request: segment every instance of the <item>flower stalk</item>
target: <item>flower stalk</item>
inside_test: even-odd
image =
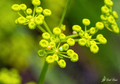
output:
[[[67,3],[64,10],[59,24],[58,27],[61,28],[61,26],[65,17],[67,10],[71,0],[67,0]]]
[[[48,65],[50,65],[45,61],[44,65],[41,72],[39,79],[37,84],[43,84],[45,79],[46,74],[48,69]]]

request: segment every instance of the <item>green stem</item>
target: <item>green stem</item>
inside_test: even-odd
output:
[[[47,52],[47,54],[54,54],[54,52]]]
[[[110,28],[106,26],[107,29],[112,32],[112,28],[111,30]]]
[[[37,6],[34,6],[33,13],[33,18],[35,15],[35,11]]]
[[[67,40],[61,40],[61,42],[67,42]]]
[[[20,12],[17,12],[19,16],[23,17],[23,14],[22,16]]]
[[[96,42],[96,44],[101,44],[98,42]]]
[[[67,38],[71,38],[79,36],[78,35],[77,33],[76,35],[71,35],[65,37]]]
[[[102,20],[102,22],[108,30],[112,32],[113,30],[108,27],[108,24],[107,26],[105,21],[104,23]]]
[[[67,9],[69,5],[71,0],[68,0],[64,10],[59,24],[58,27],[60,28],[62,24],[65,17],[65,15],[67,11]]]
[[[52,34],[52,33],[50,29],[46,23],[45,20],[43,23],[46,29],[50,34],[51,36]]]
[[[58,49],[61,43],[62,42],[59,42],[57,48]]]
[[[85,34],[87,30],[87,26],[85,26]]]
[[[24,11],[23,11],[26,16],[27,16],[26,12]]]
[[[98,31],[98,30],[97,28],[95,33],[91,35],[91,39],[92,37],[92,36],[96,34]]]
[[[64,55],[60,53],[57,54],[63,57],[69,58],[71,58],[66,55]]]
[[[41,72],[39,79],[37,84],[43,84],[44,82],[45,76],[48,69],[48,63],[45,61],[44,65]]]
[[[43,33],[47,31],[45,30],[40,26],[39,25],[37,26]]]
[[[58,52],[62,54],[67,54],[67,52]]]
[[[74,39],[76,43],[77,41],[78,43],[79,39]]]
[[[91,39],[94,40],[98,40],[96,39]]]

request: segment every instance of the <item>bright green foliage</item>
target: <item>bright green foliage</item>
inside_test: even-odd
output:
[[[67,38],[67,36],[63,33],[61,33],[61,29],[59,27],[55,27],[53,30],[53,34],[51,36],[48,32],[44,32],[42,35],[43,39],[41,41],[40,39],[39,45],[43,48],[38,51],[38,54],[40,57],[44,57],[42,56],[46,57],[47,64],[48,63],[50,63],[57,62],[58,64],[61,68],[65,68],[66,66],[66,61],[65,63],[64,57],[67,58],[68,58],[73,62],[77,62],[78,60],[78,55],[71,49],[69,49],[69,46],[73,46],[75,44],[75,40],[72,38]],[[69,51],[73,51],[73,54],[76,54],[72,56],[71,52]],[[61,45],[61,42],[65,42],[65,43]]]
[[[101,7],[102,15],[100,17],[103,23],[108,30],[115,33],[119,33],[119,27],[118,29],[117,25],[115,21],[118,17],[118,14],[116,13],[117,12],[112,10],[113,2],[110,0],[104,0],[105,5]],[[116,27],[114,31],[113,25],[114,26]]]
[[[91,27],[90,29],[87,29],[87,26],[90,25],[90,20],[85,18],[85,19],[82,20],[82,22],[85,26],[85,31],[83,31],[81,27],[78,25],[73,25],[72,30],[73,28],[73,35],[76,35],[78,38],[78,36],[82,38],[78,39],[75,39],[76,43],[77,41],[79,45],[89,47],[91,52],[96,53],[99,51],[99,46],[98,48],[97,44],[105,44],[107,43],[107,39],[101,34],[99,34],[96,36],[97,37],[92,39],[92,36],[100,30],[104,29],[105,26],[108,30],[109,30],[116,33],[119,33],[119,29],[116,22],[115,23],[115,19],[119,18],[118,17],[117,13],[114,11],[112,11],[113,2],[110,0],[104,0],[105,5],[101,7],[102,15],[100,15],[100,17],[102,21],[100,22],[96,22],[95,27]]]
[[[39,25],[43,24],[44,20],[44,16],[50,16],[51,15],[51,11],[48,9],[44,9],[44,11],[42,7],[40,7],[40,2],[41,4],[40,0],[32,0],[32,4],[34,5],[34,9],[33,10],[30,8],[26,8],[28,7],[24,4],[19,4],[21,5],[17,4],[12,5],[12,10],[18,12],[18,13],[20,17],[18,17],[18,20],[17,18],[15,22],[16,24],[29,25],[27,26],[31,29],[35,29],[37,25],[38,28],[38,24]],[[20,11],[24,11],[22,12],[26,14],[25,15],[24,17],[21,13],[20,15]],[[45,31],[42,27],[40,30],[45,32]]]
[[[1,68],[0,71],[0,84],[21,84],[21,78],[17,70],[15,69],[11,69],[9,70],[5,68]]]
[[[19,12],[18,14],[21,16],[16,20],[15,19],[15,23],[18,23],[24,25],[29,25],[27,26],[31,29],[35,29],[36,27],[36,26],[43,32],[42,37],[43,39],[40,40],[39,44],[41,47],[42,48],[38,51],[38,55],[41,57],[46,57],[46,62],[49,63],[57,62],[58,64],[61,68],[65,68],[66,67],[66,63],[64,59],[64,58],[68,58],[73,62],[77,62],[79,57],[77,53],[76,53],[71,49],[69,49],[69,46],[74,46],[77,41],[80,46],[84,46],[89,47],[91,52],[93,53],[97,53],[99,50],[98,44],[106,44],[107,42],[106,38],[101,34],[98,34],[95,39],[94,37],[92,36],[98,32],[98,30],[103,30],[105,26],[108,30],[109,30],[116,33],[119,33],[119,27],[118,29],[117,24],[115,21],[118,17],[117,13],[114,11],[112,11],[113,2],[110,0],[104,0],[105,5],[101,7],[102,15],[101,13],[100,17],[102,21],[99,21],[95,23],[95,27],[90,27],[88,30],[87,28],[90,24],[91,23],[89,19],[85,18],[82,21],[82,22],[85,26],[85,27],[84,31],[79,25],[72,25],[73,35],[69,35],[67,36],[63,33],[66,29],[66,26],[64,25],[60,22],[59,26],[53,28],[53,32],[52,33],[45,21],[45,16],[49,16],[53,13],[48,9],[44,9],[39,5],[41,4],[40,0],[32,0],[32,4],[34,5],[34,9],[28,8],[27,7],[25,4],[19,4],[21,5],[15,4],[12,6],[12,10],[16,11],[17,12],[22,11],[24,12],[26,16],[22,16]],[[46,30],[45,30],[39,25],[42,25],[43,24],[45,26]]]
[[[104,24],[101,22],[97,22],[95,25],[95,27],[91,27],[88,31],[87,28],[87,27],[85,23],[86,22],[88,22],[90,25],[90,20],[88,19],[84,19],[82,20],[84,25],[85,25],[85,31],[82,30],[82,29],[78,32],[77,33],[78,36],[82,38],[79,39],[76,39],[76,40],[80,46],[84,46],[89,47],[91,52],[96,53],[99,51],[99,46],[98,48],[97,44],[106,44],[107,42],[107,40],[105,38],[105,36],[104,38],[102,34],[98,34],[96,38],[93,39],[92,37],[98,30],[102,30],[104,28]]]

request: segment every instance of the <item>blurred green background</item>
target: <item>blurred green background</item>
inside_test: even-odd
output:
[[[0,3],[0,70],[4,67],[9,68],[7,69],[13,68],[17,69],[20,73],[20,75],[22,78],[22,84],[25,84],[26,82],[33,81],[37,82],[37,80],[40,74],[42,66],[43,66],[44,58],[39,58],[37,54],[37,52],[40,48],[39,47],[39,40],[40,42],[42,32],[37,29],[33,30],[28,30],[30,29],[26,26],[20,25],[16,25],[14,22],[18,15],[17,13],[11,10],[11,6],[16,3],[18,4],[25,3],[28,7],[33,8],[33,5],[31,4],[31,0],[1,0]],[[70,47],[75,50],[74,51],[78,53],[79,57],[79,61],[75,63],[73,63],[68,59],[66,59],[67,65],[66,69],[62,69],[56,64],[51,64],[47,73],[45,81],[45,84],[120,84],[120,34],[116,34],[112,33],[106,29],[104,28],[104,29],[99,31],[98,33],[102,33],[107,39],[108,43],[104,45],[99,45],[100,49],[98,53],[94,54],[90,52],[89,48],[80,46],[76,43],[74,47]],[[71,0],[70,6],[69,7],[65,18],[64,23],[66,26],[66,30],[65,34],[67,35],[72,34],[72,26],[76,24],[80,25],[84,30],[84,26],[82,23],[82,18],[86,18],[90,19],[91,23],[92,24],[88,27],[95,26],[96,21],[100,21],[101,7],[102,6],[104,5],[103,0]],[[44,8],[48,8],[52,11],[52,15],[49,17],[45,18],[47,23],[51,29],[51,30],[58,25],[60,19],[65,5],[66,4],[66,0],[41,0],[41,6]],[[114,4],[113,8],[118,14],[120,17],[120,7],[119,9],[120,0],[113,0]],[[101,81],[104,76],[111,79],[114,78],[119,80],[116,82],[107,82],[101,83]],[[118,18],[116,22],[118,23],[118,27],[120,27],[120,18]]]

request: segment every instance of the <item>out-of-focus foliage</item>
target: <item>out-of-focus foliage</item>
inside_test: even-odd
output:
[[[21,84],[21,77],[19,76],[19,72],[15,69],[11,69],[9,70],[5,68],[2,68],[0,71],[0,84],[11,84],[9,83],[14,84]]]
[[[12,9],[11,11],[11,7],[13,3],[13,2],[9,0],[8,2],[4,1],[0,1],[1,2],[0,4],[1,12],[0,19],[1,17],[0,28],[0,62],[1,62],[0,64],[4,64],[0,66],[2,67],[3,65],[6,66],[11,66],[19,69],[23,69],[27,68],[29,64],[27,58],[27,57],[31,56],[31,53],[33,53],[35,45],[34,46],[35,42],[33,38],[29,32],[28,30],[27,32],[25,25],[23,28],[19,25],[15,25],[14,19],[16,18],[17,14],[13,13]]]

